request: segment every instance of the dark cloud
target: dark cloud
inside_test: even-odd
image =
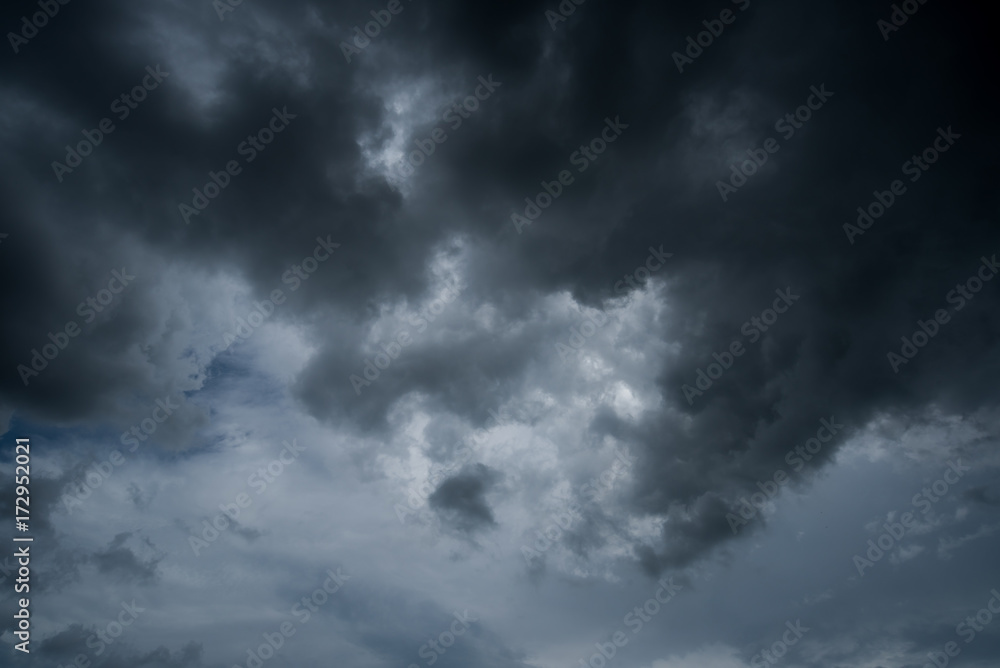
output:
[[[963,493],[965,497],[977,503],[992,506],[1000,506],[1000,491],[991,486],[984,485],[965,490]]]
[[[202,660],[202,647],[197,643],[189,643],[180,649],[173,651],[161,646],[149,652],[138,653],[117,643],[109,646],[100,641],[95,629],[73,624],[59,632],[40,641],[34,654],[37,655],[38,665],[46,668],[64,663],[72,663],[81,655],[91,662],[99,660],[101,665],[110,668],[123,668],[127,666],[141,666],[151,668],[198,668],[206,665]],[[104,656],[97,658],[94,653],[96,647],[100,647]],[[89,638],[91,643],[87,644]]]
[[[123,532],[115,536],[107,548],[94,554],[92,558],[99,571],[104,574],[133,581],[139,584],[148,584],[154,582],[157,577],[157,565],[163,558],[151,557],[145,560],[138,556],[126,543],[134,535],[130,532]],[[155,549],[149,540],[139,538],[143,545],[151,550]]]
[[[441,519],[453,529],[470,534],[495,526],[496,521],[487,499],[488,494],[500,479],[500,473],[482,464],[475,464],[452,476],[445,479],[429,497],[428,501]]]
[[[627,447],[637,460],[624,483],[595,502],[530,569],[535,581],[665,575],[753,551],[775,521],[769,510],[737,533],[729,515],[782,471],[790,477],[781,494],[807,494],[860,450],[870,455],[879,439],[914,447],[904,457],[925,465],[947,455],[975,456],[983,476],[995,470],[998,340],[997,281],[984,282],[974,298],[948,299],[1000,251],[995,198],[990,187],[998,145],[991,82],[996,80],[991,11],[971,3],[925,3],[885,40],[878,26],[894,8],[859,2],[584,3],[553,29],[546,15],[558,2],[410,2],[348,63],[340,45],[385,2],[244,2],[220,20],[213,2],[178,0],[167,3],[67,4],[15,52],[0,73],[0,275],[4,336],[0,359],[0,416],[10,435],[30,433],[41,448],[32,483],[34,535],[52,546],[38,561],[45,596],[80,596],[82,570],[96,571],[94,585],[182,588],[214,557],[190,566],[184,535],[243,484],[241,463],[276,433],[322,428],[302,477],[270,485],[231,526],[243,539],[213,546],[294,570],[289,554],[316,551],[316,535],[368,535],[298,515],[351,498],[324,521],[349,522],[389,480],[418,485],[425,465],[466,465],[425,497],[450,538],[499,541],[505,529],[531,536],[556,490],[574,500],[612,448]],[[979,480],[961,492],[971,507],[933,525],[919,547],[942,563],[978,549],[993,533],[997,490]],[[142,666],[213,665],[185,629],[121,659]],[[565,663],[565,653],[534,637],[532,660],[500,638],[468,657],[459,648],[442,660],[494,665]],[[117,448],[126,463],[71,514],[62,499]],[[724,202],[717,186],[771,136],[781,147]],[[680,73],[676,55],[725,7],[737,17]],[[375,645],[413,650],[403,627],[419,612],[384,631],[354,631],[370,640],[354,663],[376,666]],[[71,172],[56,174],[52,166],[108,116],[116,127]],[[850,240],[843,227],[890,189],[895,178],[907,187],[864,233]],[[574,180],[519,233],[510,219],[569,169]],[[912,182],[902,166],[948,129],[960,137]],[[789,137],[774,123],[807,102],[814,86],[833,94]],[[482,76],[501,83],[457,128],[447,111],[473,94]],[[123,119],[112,102],[143,82],[151,67],[167,73]],[[797,470],[788,455],[815,438],[824,420],[843,425]],[[408,177],[397,169],[437,128],[449,136]],[[581,173],[578,152],[611,125],[622,131]],[[288,124],[250,159],[244,141],[279,116]],[[922,328],[934,335],[897,369],[887,357]],[[890,636],[903,646],[936,625],[906,616]],[[0,24],[15,32],[38,5],[21,2],[0,9]],[[214,178],[225,186],[186,222],[181,212]],[[645,281],[638,276],[653,248],[673,255]],[[181,472],[210,470],[219,486],[179,482]],[[45,651],[86,629],[62,621]],[[490,424],[491,409],[525,406],[505,425]],[[340,246],[310,272],[307,259],[326,242]],[[858,658],[848,644],[824,656],[846,665]],[[592,334],[578,333],[599,310],[609,319]],[[387,530],[367,547],[376,553],[399,538]],[[796,295],[772,322],[768,310],[782,294]],[[119,507],[98,533],[92,512]],[[297,502],[295,515],[271,516],[290,497]],[[227,627],[226,648],[249,642]],[[471,440],[481,427],[505,443]],[[5,479],[0,514],[13,512]],[[226,577],[250,579],[241,561]],[[828,638],[844,632],[831,612]],[[359,627],[378,614],[359,607]],[[218,176],[235,159],[241,173]],[[872,660],[896,666],[899,653]],[[928,324],[944,308],[950,321]]]

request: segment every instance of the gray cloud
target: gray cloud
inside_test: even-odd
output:
[[[414,592],[389,584],[371,601],[348,591],[328,609],[339,658],[352,665],[406,664],[450,612],[462,587],[498,604],[496,613],[439,660],[484,665],[575,665],[608,627],[605,598],[624,606],[662,576],[757,566],[773,586],[780,578],[754,559],[785,564],[798,590],[781,588],[786,601],[833,591],[813,608],[822,619],[799,659],[818,665],[919,665],[924,641],[943,640],[988,579],[993,530],[998,348],[997,283],[988,282],[958,309],[953,291],[999,251],[995,205],[986,188],[995,153],[989,21],[972,5],[926,3],[885,41],[877,24],[893,10],[858,2],[817,6],[792,3],[585,3],[553,31],[546,16],[558,3],[409,3],[348,63],[340,46],[385,3],[245,2],[220,20],[211,2],[175,2],[65,6],[16,51],[0,75],[0,234],[4,342],[0,354],[0,416],[7,445],[20,434],[32,437],[32,527],[39,545],[38,614],[55,632],[39,645],[54,658],[65,640],[85,632],[99,592],[142,585],[173,622],[145,632],[106,665],[230,665],[304,584],[298,578],[342,546],[377,581],[411,553]],[[862,587],[832,581],[816,567],[824,551],[804,545],[820,523],[830,550],[934,480],[936,462],[952,455],[975,461],[976,475],[931,520]],[[621,663],[672,668],[686,657],[750,657],[772,630],[737,609],[719,625],[700,615],[702,584],[675,635],[622,648]],[[253,501],[232,524],[241,541],[222,540],[193,562],[185,533],[242,491]],[[301,467],[259,493],[245,484],[251,470],[274,459],[268,445],[296,436],[310,444]],[[526,574],[516,548],[573,499],[587,509]],[[392,504],[436,470],[462,462],[427,498],[434,522],[397,523]],[[789,475],[780,493],[738,533],[726,516],[780,471]],[[780,137],[780,149],[723,202],[717,185],[769,137]],[[117,448],[126,460],[70,515],[61,500]],[[842,229],[896,180],[907,189],[853,244]],[[727,7],[738,16],[679,74],[673,57]],[[625,447],[638,461],[614,487],[590,498],[579,490]],[[510,220],[566,169],[575,179],[519,234]],[[932,143],[941,127],[962,136],[913,182],[902,165]],[[788,138],[774,126],[822,84],[834,95]],[[951,316],[898,371],[887,358],[941,309]],[[444,116],[486,76],[503,84],[456,128]],[[116,126],[70,173],[52,171],[105,117]],[[798,470],[787,455],[813,438],[823,418],[845,426]],[[169,73],[126,117],[113,102],[141,83],[150,66]],[[192,203],[231,160],[240,168],[198,214],[185,221],[178,206]],[[411,338],[360,392],[351,381],[405,330]],[[615,118],[628,127],[580,172],[580,152]],[[409,177],[396,169],[437,127],[448,135]],[[787,501],[826,493],[831,504],[795,526]],[[871,634],[850,629],[851,614],[870,605],[890,621]],[[320,641],[304,632],[284,650],[296,665],[319,655]],[[901,582],[917,575],[956,583],[911,600]],[[291,119],[251,156],[248,138],[266,128],[276,109]],[[673,254],[648,280],[638,278],[651,246]],[[16,33],[36,5],[6,7],[0,23]],[[776,289],[800,295],[792,307],[767,324]],[[340,244],[335,255],[308,269],[318,237]],[[988,662],[989,633],[962,658]],[[459,294],[437,314],[431,310],[446,284]],[[489,415],[504,406],[524,407],[500,426]],[[609,318],[591,334],[578,334],[598,310]],[[170,397],[179,407],[161,422],[156,403]],[[766,620],[798,612],[771,601]],[[111,288],[114,272],[135,275],[120,292]],[[4,448],[4,491],[15,473]],[[241,320],[252,334],[229,344]],[[277,289],[283,300],[254,316]],[[543,610],[531,590],[559,603]],[[723,364],[735,340],[746,350]]]

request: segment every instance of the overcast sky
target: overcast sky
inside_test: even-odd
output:
[[[13,535],[32,536],[30,594],[15,594],[15,559],[0,560],[3,667],[228,668],[994,668],[1000,655],[1000,272],[996,175],[995,16],[977,3],[171,0],[6,3],[1,21],[7,49],[0,70],[0,507]],[[30,439],[30,531],[14,531],[15,439]],[[12,615],[27,595],[31,614],[30,655],[17,650]]]

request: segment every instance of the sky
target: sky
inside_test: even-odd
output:
[[[680,3],[549,0],[542,2],[176,0],[96,3],[16,0],[1,10],[6,52],[0,70],[0,314],[0,512],[10,518],[0,555],[0,665],[33,668],[307,668],[334,665],[356,668],[852,668],[995,667],[1000,656],[1000,463],[997,169],[995,11],[971,2],[829,3],[747,0]]]

